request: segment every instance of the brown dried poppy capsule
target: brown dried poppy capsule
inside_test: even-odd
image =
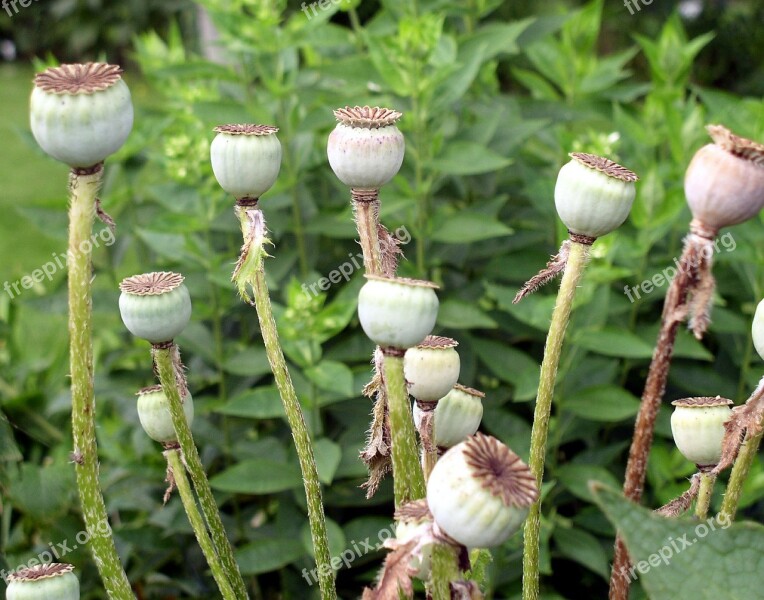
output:
[[[707,129],[714,142],[699,149],[693,157],[687,169],[684,182],[686,198],[694,218],[707,228],[715,230],[745,221],[756,215],[764,205],[764,145],[735,135],[721,125],[709,125]]]
[[[528,467],[512,450],[495,438],[478,433],[447,451],[434,467],[427,484],[427,502],[436,523],[445,533],[462,545],[472,548],[485,548],[499,545],[519,530],[529,511],[529,507],[538,499],[539,491],[535,480]]]

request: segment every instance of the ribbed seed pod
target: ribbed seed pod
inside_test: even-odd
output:
[[[6,592],[6,600],[79,600],[80,596],[79,582],[73,572],[74,568],[72,565],[60,563],[49,563],[22,569],[10,575]]]
[[[149,437],[155,441],[162,443],[176,442],[177,438],[174,428],[171,414],[169,408],[169,402],[160,384],[139,390],[138,395],[137,410],[141,426]],[[181,399],[186,420],[190,428],[194,418],[194,407],[192,395],[188,394]]]
[[[429,402],[437,401],[448,393],[456,383],[460,372],[460,358],[455,348],[458,344],[455,340],[446,337],[429,335],[418,345],[407,350],[404,357],[404,372],[409,394],[418,400]]]
[[[700,467],[708,467],[717,465],[722,455],[722,444],[725,432],[724,423],[730,418],[733,401],[717,396],[715,397],[694,397],[677,400],[671,403],[675,408],[671,418],[671,428],[675,443],[677,447],[683,456]]]
[[[119,300],[120,313],[124,324],[133,335],[155,344],[171,341],[182,332],[190,320],[191,312],[191,300],[182,275],[170,272],[153,272],[126,278],[120,284],[121,294]]]

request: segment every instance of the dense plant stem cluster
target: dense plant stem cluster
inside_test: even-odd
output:
[[[266,281],[263,260],[265,253],[263,246],[267,242],[265,221],[260,208],[236,206],[247,253],[256,258],[256,263],[246,272],[247,280],[238,282],[240,288],[247,284],[251,289],[266,351],[294,441],[302,473],[307,502],[309,520],[319,577],[319,583],[322,599],[329,600],[336,598],[335,583],[328,543],[328,537],[319,481],[312,444],[303,413],[292,382],[279,341]],[[253,242],[260,247],[252,247]]]
[[[69,314],[70,364],[72,404],[73,455],[84,523],[88,532],[98,531],[108,520],[105,504],[100,489],[95,424],[96,410],[93,383],[92,310],[91,234],[96,212],[96,197],[102,180],[103,166],[99,164],[89,170],[73,169],[69,181],[70,202],[69,211],[69,278],[68,282]],[[90,542],[91,551],[109,597],[115,600],[128,600],[134,597],[120,561],[111,535],[93,535]]]
[[[183,459],[199,498],[201,507],[209,528],[213,543],[227,574],[229,582],[234,589],[238,598],[247,598],[248,595],[223,524],[211,489],[183,410],[181,396],[178,387],[178,379],[184,377],[179,372],[172,355],[174,348],[172,343],[153,345],[152,354],[159,379],[168,400],[169,408]]]
[[[540,490],[543,477],[548,427],[557,372],[563,343],[578,284],[583,274],[590,246],[576,241],[571,241],[567,261],[554,309],[548,334],[542,363],[531,437],[529,466]],[[535,600],[539,598],[540,498],[531,505],[524,529],[523,580],[523,600]]]

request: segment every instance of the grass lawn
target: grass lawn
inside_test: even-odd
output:
[[[6,281],[14,281],[35,269],[48,260],[53,252],[66,252],[66,194],[67,168],[46,157],[36,146],[29,130],[28,119],[28,101],[32,86],[33,69],[27,65],[0,65],[0,140],[3,159],[0,163],[0,180],[2,187],[0,194],[0,210],[3,216],[0,221],[0,287]]]

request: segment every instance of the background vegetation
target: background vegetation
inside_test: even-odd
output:
[[[129,336],[118,318],[116,285],[122,277],[149,270],[177,270],[186,275],[195,305],[192,324],[180,339],[198,414],[193,427],[245,571],[260,598],[307,598],[316,593],[299,574],[312,566],[299,472],[252,310],[237,299],[229,279],[241,240],[231,202],[214,182],[207,154],[213,126],[231,121],[278,124],[285,155],[277,187],[262,200],[275,245],[267,265],[285,351],[315,438],[334,555],[389,526],[392,494],[388,484],[369,502],[359,488],[366,473],[358,458],[372,406],[359,392],[369,377],[371,345],[358,326],[354,309],[361,273],[316,297],[301,291],[358,252],[346,190],[336,181],[325,160],[325,140],[334,123],[331,109],[347,104],[386,105],[402,110],[408,151],[401,174],[382,192],[383,220],[391,230],[404,226],[411,235],[401,272],[441,283],[439,332],[459,339],[463,382],[486,391],[484,427],[526,457],[538,369],[554,297],[552,286],[515,306],[510,303],[519,286],[555,252],[564,234],[552,204],[555,175],[571,150],[611,156],[641,175],[636,203],[626,226],[599,241],[580,291],[561,367],[550,439],[543,530],[544,599],[605,597],[613,531],[585,487],[591,478],[619,487],[640,394],[655,337],[665,286],[631,303],[623,291],[673,264],[690,218],[681,189],[684,171],[694,151],[708,140],[703,125],[720,122],[750,139],[764,140],[763,7],[757,2],[697,3],[701,14],[689,19],[694,2],[655,2],[632,15],[622,3],[514,3],[495,0],[343,2],[309,19],[293,1],[109,2],[58,1],[35,4],[11,18],[0,13],[0,34],[13,39],[22,58],[104,59],[124,62],[138,109],[135,130],[119,155],[108,162],[104,207],[118,222],[117,242],[96,251],[96,373],[101,471],[118,547],[143,598],[208,597],[215,594],[177,498],[162,506],[165,461],[138,425],[134,392],[153,381],[147,345]],[[55,543],[74,539],[81,526],[69,458],[65,276],[60,273],[15,298],[0,293],[0,569],[13,568]],[[22,61],[0,67],[0,127],[4,136],[0,283],[17,281],[66,247],[65,170],[37,152],[25,121],[32,68]],[[762,374],[748,334],[754,307],[764,293],[764,257],[759,220],[730,230],[736,246],[715,255],[718,290],[710,333],[701,345],[683,332],[665,398],[721,394],[742,403]],[[646,504],[654,508],[682,492],[693,468],[673,449],[665,407],[649,467]],[[519,537],[495,552],[490,583],[495,598],[516,598],[520,585]],[[341,594],[353,598],[376,571],[382,554],[371,552],[338,573]],[[219,32],[223,61],[207,60],[193,29],[199,7],[206,9]],[[756,464],[744,497],[747,518],[764,521],[764,469]],[[77,566],[88,598],[102,598],[88,552],[82,546],[65,558]]]

